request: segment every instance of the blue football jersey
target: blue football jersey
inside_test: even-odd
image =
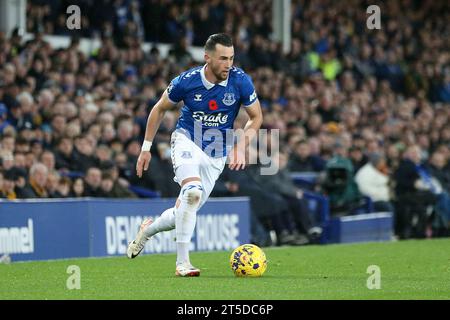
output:
[[[205,76],[205,66],[198,66],[183,73],[173,79],[167,89],[169,99],[174,103],[184,102],[176,129],[186,135],[206,153],[213,157],[222,157],[227,155],[233,145],[233,124],[241,105],[250,106],[257,98],[254,86],[250,77],[242,69],[235,67],[231,68],[227,79],[217,84],[210,83]]]

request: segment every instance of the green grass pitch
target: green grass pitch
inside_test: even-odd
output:
[[[238,278],[233,275],[228,263],[230,252],[191,253],[191,261],[203,271],[199,278],[178,278],[174,276],[175,254],[146,255],[130,260],[125,257],[78,259],[36,262],[13,263],[0,265],[0,299],[173,299],[178,300],[239,299],[292,299],[296,300],[305,299],[450,299],[450,238],[437,240],[415,240],[398,242],[296,247],[264,248],[268,261],[268,269],[262,278]],[[378,265],[381,271],[381,288],[369,290],[367,286],[367,280],[370,275],[366,269],[371,265]],[[80,269],[80,289],[68,290],[66,284],[68,277],[67,268],[71,265],[77,265]]]

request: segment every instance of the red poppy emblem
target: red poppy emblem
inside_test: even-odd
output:
[[[216,101],[214,100],[210,100],[209,103],[209,109],[212,110],[216,110],[218,109],[218,105]]]

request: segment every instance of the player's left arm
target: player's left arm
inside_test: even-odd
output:
[[[230,161],[229,168],[232,170],[237,170],[244,169],[246,164],[245,155],[247,150],[250,143],[257,135],[258,131],[262,125],[263,119],[261,107],[258,98],[253,103],[245,107],[245,109],[249,117],[249,118],[244,128],[244,137],[241,138],[233,148],[232,157]]]
[[[256,99],[251,105],[246,107],[245,109],[249,117],[249,119],[244,128],[244,132],[246,138],[244,142],[246,143],[242,146],[246,149],[251,141],[257,134],[261,126],[263,121],[263,117],[261,107],[258,99]]]

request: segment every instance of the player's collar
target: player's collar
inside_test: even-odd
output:
[[[206,79],[205,72],[206,64],[205,64],[200,71],[201,78],[202,82],[206,89],[208,89],[208,90],[214,87],[215,85],[216,84],[212,83]],[[228,82],[228,76],[227,79],[217,84],[225,87],[226,87]]]

